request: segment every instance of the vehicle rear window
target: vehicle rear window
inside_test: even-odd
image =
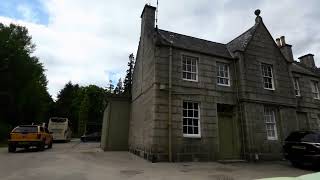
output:
[[[36,126],[20,126],[22,127],[17,127],[16,130],[15,128],[13,132],[18,133],[37,133],[38,131],[38,127]]]
[[[51,118],[50,120],[53,122],[58,122],[63,123],[61,122],[66,122],[66,119],[64,118]]]
[[[309,132],[305,132],[301,131],[303,132],[295,132],[290,134],[286,139],[286,141],[303,142],[318,142],[316,143],[320,142],[320,135],[319,133]]]

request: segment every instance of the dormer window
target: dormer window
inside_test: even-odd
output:
[[[311,81],[311,89],[313,96],[314,99],[320,99],[319,93],[318,82],[316,81]]]
[[[297,97],[301,96],[299,83],[299,79],[298,78],[294,78],[294,86],[295,94]]]
[[[182,76],[183,80],[194,81],[198,81],[198,69],[197,64],[198,66],[198,58],[196,57],[189,56],[183,55],[182,58]]]
[[[264,89],[273,90],[275,90],[274,83],[273,74],[273,70],[272,65],[262,63],[261,66],[263,79],[263,83]]]

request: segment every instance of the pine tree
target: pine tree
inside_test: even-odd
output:
[[[114,86],[112,80],[109,80],[108,88],[107,88],[110,93],[112,93],[114,90]]]
[[[116,88],[114,90],[114,94],[122,94],[123,92],[123,87],[121,77],[118,81]]]
[[[128,70],[126,72],[126,76],[124,82],[124,94],[131,95],[132,82],[132,78],[134,63],[134,55],[132,54],[129,55]]]

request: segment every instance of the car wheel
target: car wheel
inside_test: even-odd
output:
[[[302,163],[298,161],[290,161],[292,165],[293,166],[299,168],[302,166]]]
[[[9,145],[8,148],[8,152],[11,153],[15,152],[16,151],[16,147],[13,145]]]
[[[39,146],[38,147],[38,148],[40,151],[44,151],[45,147],[45,143],[43,142],[41,142]]]
[[[51,141],[49,145],[48,144],[48,149],[51,149],[52,147],[53,142]]]

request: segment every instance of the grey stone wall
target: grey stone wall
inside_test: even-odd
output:
[[[234,77],[233,64],[231,60],[218,58],[197,53],[193,53],[175,48],[173,48],[172,77],[172,127],[173,135],[172,139],[173,145],[173,157],[175,161],[194,160],[214,160],[218,151],[218,129],[216,103],[235,104],[234,89]],[[156,52],[155,67],[155,81],[157,85],[156,91],[155,108],[155,115],[156,119],[154,136],[154,142],[155,152],[163,153],[166,154],[168,145],[168,130],[167,126],[168,116],[168,90],[160,90],[160,85],[168,86],[169,48],[162,46],[157,48]],[[190,101],[199,102],[200,106],[200,116],[201,138],[189,138],[183,137],[182,126],[182,105],[183,101]],[[199,59],[198,64],[198,82],[187,81],[182,79],[182,55],[188,55],[200,58]],[[216,78],[216,61],[229,63],[232,83],[230,87],[218,86]]]
[[[253,101],[257,101],[268,102],[272,104],[281,104],[289,106],[296,106],[296,104],[292,80],[291,80],[288,63],[282,55],[279,49],[263,24],[261,24],[257,27],[256,32],[246,49],[244,56],[245,70],[245,98]],[[261,68],[261,63],[271,64],[273,66],[273,70],[274,82],[275,90],[267,90],[263,88],[263,80]]]
[[[269,104],[249,103],[244,103],[244,113],[246,124],[247,131],[246,142],[246,146],[247,152],[246,157],[251,160],[255,159],[255,154],[259,155],[259,159],[268,160],[282,159],[282,145],[285,139],[291,131],[297,130],[296,113],[295,115],[296,110],[295,108],[279,106],[277,105],[271,106],[277,111],[275,116],[278,140],[268,140],[267,137],[266,126],[263,114],[264,114],[264,106],[270,106]]]
[[[154,22],[152,17],[154,17],[154,8],[146,6],[143,12],[147,14],[142,14],[141,33],[139,44],[133,75],[132,100],[131,116],[130,120],[129,133],[129,150],[139,155],[143,156],[145,152],[151,152],[153,138],[152,137],[154,132],[153,125],[155,123],[154,118],[154,103],[155,99],[154,82],[155,73],[154,58],[154,52],[155,48],[153,40],[154,26]]]
[[[243,158],[254,159],[256,153],[262,159],[281,159],[281,146],[286,136],[292,131],[300,128],[297,112],[306,112],[308,121],[307,125],[309,129],[317,129],[319,125],[320,101],[312,98],[310,85],[308,81],[315,78],[318,82],[320,78],[291,73],[290,64],[284,57],[263,23],[261,22],[244,53],[239,51],[235,53],[240,59],[226,59],[193,52],[173,47],[172,72],[172,146],[174,161],[211,160],[219,160],[219,136],[217,104],[223,104],[234,105],[235,112],[233,117],[239,124],[239,131],[241,151]],[[154,21],[143,14],[141,35],[133,77],[132,104],[129,137],[129,147],[131,151],[148,159],[168,160],[168,114],[169,46],[156,45],[154,38]],[[183,137],[182,126],[182,101],[194,101],[200,104],[200,116],[201,138],[189,138]],[[198,82],[182,80],[182,55],[187,55],[198,57]],[[264,106],[273,106],[276,110],[276,117],[278,140],[268,140],[264,119]],[[231,86],[227,87],[217,85],[216,68],[216,62],[228,63],[230,68]],[[273,68],[273,73],[275,90],[267,90],[263,88],[263,80],[261,68],[261,63],[271,64]],[[295,98],[292,76],[299,76],[302,98]],[[154,15],[152,9],[148,9],[148,12]]]

